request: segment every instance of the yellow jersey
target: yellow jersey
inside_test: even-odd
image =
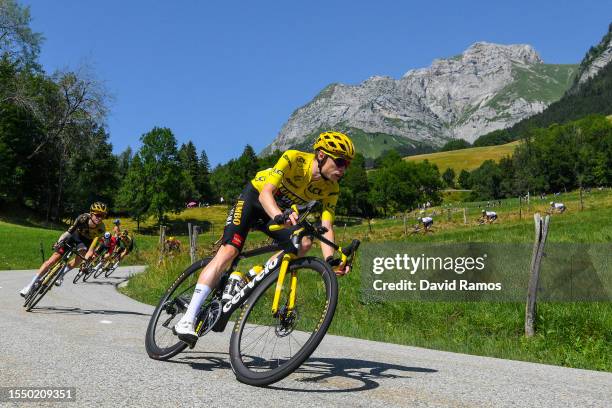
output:
[[[274,167],[259,171],[251,181],[252,185],[260,192],[266,184],[271,184],[277,187],[275,195],[276,202],[283,208],[288,208],[293,204],[303,204],[313,200],[320,201],[323,206],[321,217],[322,220],[333,222],[337,202],[339,194],[339,185],[336,181],[320,179],[313,182],[312,177],[312,165],[315,158],[314,153],[307,153],[294,150],[287,150],[281,157]]]

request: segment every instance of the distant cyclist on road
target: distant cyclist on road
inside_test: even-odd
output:
[[[484,221],[488,222],[492,222],[496,220],[497,220],[498,217],[496,212],[494,211],[492,211],[482,210],[482,217]]]
[[[274,167],[258,172],[243,190],[228,216],[222,239],[222,245],[213,258],[204,268],[200,274],[192,299],[184,315],[174,328],[180,339],[189,343],[195,343],[198,337],[194,329],[194,322],[202,304],[223,274],[241,252],[250,229],[264,225],[283,224],[289,228],[276,232],[270,232],[266,227],[261,230],[279,242],[286,242],[293,232],[291,227],[297,223],[298,215],[290,209],[292,204],[303,204],[314,200],[322,202],[321,224],[328,229],[324,237],[334,243],[333,223],[339,192],[339,181],[344,175],[355,154],[355,149],[353,143],[348,136],[339,132],[321,132],[313,146],[314,154],[293,150],[284,152]],[[311,239],[304,236],[298,256],[304,256],[313,243]],[[321,247],[324,259],[328,261],[333,258],[334,249],[324,244]],[[342,275],[348,272],[348,268],[343,264],[337,273]]]
[[[565,205],[564,204],[559,202],[555,202],[551,201],[550,204],[551,209],[560,213],[563,213],[566,209]]]
[[[422,224],[426,232],[427,231],[431,228],[431,227],[433,224],[433,218],[429,216],[425,216],[427,217],[420,217],[419,220],[421,224]]]
[[[25,297],[28,293],[45,274],[62,256],[65,251],[65,245],[68,240],[72,241],[72,245],[75,245],[79,253],[87,259],[91,258],[95,254],[91,245],[95,238],[101,236],[105,233],[105,226],[102,221],[106,216],[108,211],[106,204],[99,202],[94,202],[90,208],[90,212],[79,215],[76,219],[71,227],[59,237],[58,242],[53,246],[54,252],[47,261],[43,263],[29,284],[24,287],[20,292],[21,297]],[[81,261],[81,257],[77,257],[69,263],[70,269],[79,265]],[[55,283],[59,286],[63,280],[63,276]]]

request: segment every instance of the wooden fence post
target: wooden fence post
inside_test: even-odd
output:
[[[541,261],[548,232],[550,217],[547,215],[543,221],[539,213],[534,214],[535,228],[535,237],[530,270],[530,274],[527,298],[525,320],[525,337],[532,337],[535,333],[535,325],[537,309],[537,294],[538,290]]]
[[[464,206],[463,210],[463,214],[464,224],[468,225],[467,224],[467,218],[466,209]]]
[[[160,225],[159,250],[160,254],[158,263],[161,264],[162,263],[166,247],[165,244],[165,238],[166,228],[164,225]]]
[[[197,239],[199,232],[199,227],[196,225],[194,225],[191,231],[192,233],[190,237],[190,255],[192,264],[195,263],[196,259],[197,249]]]
[[[519,196],[519,220],[522,220],[522,198],[523,197]]]
[[[406,212],[404,212],[403,217],[404,236],[407,236],[407,216]]]

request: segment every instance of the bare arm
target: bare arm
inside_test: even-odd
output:
[[[264,210],[269,217],[273,219],[278,215],[282,214],[283,212],[278,206],[274,198],[274,194],[277,188],[273,184],[267,183],[262,189],[259,195],[259,200]],[[287,225],[295,225],[297,222],[297,215],[294,213],[292,213],[288,221]]]

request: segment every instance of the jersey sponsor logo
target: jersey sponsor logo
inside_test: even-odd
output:
[[[241,219],[244,202],[244,200],[238,200],[236,204],[233,214],[233,219],[232,223],[238,227],[241,223]]]
[[[288,155],[286,154],[284,154],[283,157],[288,163],[289,168],[293,167],[292,166],[291,160],[290,159]]]
[[[277,192],[279,192],[279,199],[286,200],[284,201],[288,200],[291,204],[305,204],[307,201],[298,196],[285,187],[284,184],[281,184],[278,189]]]
[[[237,233],[235,233],[231,241],[234,244],[240,247],[242,246],[243,241],[243,237]]]
[[[293,187],[296,188],[298,188],[297,184],[296,184],[290,179],[289,180],[288,178],[284,180]]]
[[[280,177],[284,176],[284,172],[281,170],[274,168],[272,168],[270,172],[273,174],[276,174],[282,176]]]
[[[308,191],[314,195],[322,196],[323,190],[320,188],[316,187],[312,185],[309,185],[307,189]]]
[[[305,159],[303,157],[299,156],[296,158],[296,162],[301,165],[303,166],[304,162],[305,164]]]
[[[293,177],[294,181],[298,183],[302,182],[303,180],[303,176],[297,175]]]

